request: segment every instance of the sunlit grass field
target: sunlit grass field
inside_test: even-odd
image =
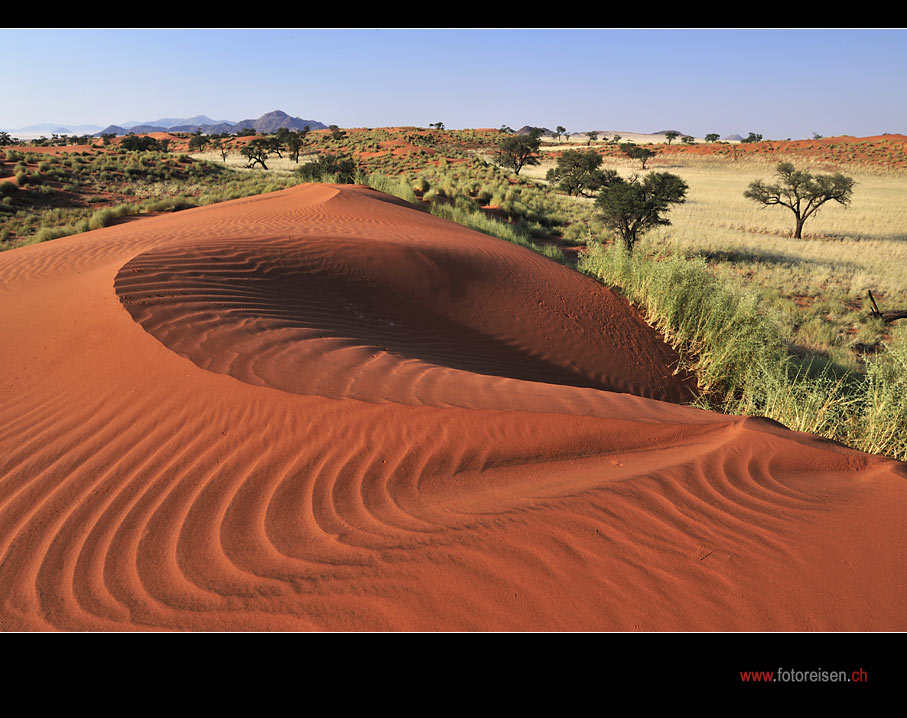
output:
[[[643,253],[679,252],[684,256],[704,259],[715,275],[756,293],[762,310],[771,315],[785,328],[785,335],[794,350],[822,354],[844,369],[860,368],[867,354],[877,351],[883,342],[899,341],[899,331],[870,317],[868,294],[871,290],[881,309],[907,309],[907,175],[842,171],[857,180],[851,203],[846,207],[829,201],[805,224],[803,239],[793,239],[794,215],[788,208],[760,206],[742,195],[750,183],[758,178],[773,183],[774,165],[762,162],[722,162],[709,159],[661,157],[651,162],[646,171],[666,171],[681,176],[689,186],[686,202],[672,207],[668,215],[672,225],[653,230],[640,241],[635,251]],[[638,164],[623,160],[609,162],[606,157],[604,166],[616,169],[624,176],[642,172]],[[541,178],[553,162],[530,168],[527,176]],[[827,169],[800,164],[814,172],[831,172]]]

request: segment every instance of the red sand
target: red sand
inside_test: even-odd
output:
[[[4,368],[0,389],[0,628],[7,630],[385,630],[552,630],[905,630],[905,466],[784,429],[765,420],[723,416],[675,404],[688,390],[668,369],[674,356],[623,302],[593,281],[519,247],[455,226],[366,188],[305,185],[282,192],[169,214],[0,254],[0,337]]]

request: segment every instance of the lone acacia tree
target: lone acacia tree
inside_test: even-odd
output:
[[[226,163],[226,160],[229,153],[229,147],[225,143],[224,138],[216,138],[211,141],[211,145],[214,150],[218,151],[221,155],[224,163]]]
[[[760,180],[753,181],[745,192],[744,196],[766,206],[779,205],[786,207],[794,213],[796,222],[793,237],[799,240],[802,236],[802,229],[806,220],[815,214],[819,207],[829,201],[834,201],[844,206],[850,203],[855,182],[852,178],[837,173],[830,175],[814,175],[804,170],[796,170],[791,162],[780,162],[775,169],[779,182],[775,184],[768,184]]]
[[[525,134],[516,134],[508,135],[499,143],[498,148],[494,156],[498,163],[509,169],[513,169],[517,175],[525,165],[540,165],[539,159],[535,155],[539,152],[543,130],[539,128],[532,128]]]
[[[247,167],[252,168],[256,164],[260,164],[263,169],[267,171],[266,161],[269,156],[269,141],[263,138],[258,138],[250,142],[240,150],[240,154],[246,157],[249,163]]]
[[[642,233],[656,226],[669,225],[670,221],[662,214],[670,209],[670,205],[684,202],[688,186],[679,176],[668,173],[653,173],[648,174],[641,182],[635,174],[628,179],[624,179],[615,173],[609,176],[607,182],[596,199],[596,204],[607,227],[619,233],[627,249],[631,251]]]
[[[642,169],[645,170],[647,161],[653,157],[655,157],[657,153],[653,150],[643,147],[638,146],[629,142],[620,145],[620,149],[631,159],[637,159],[641,161]]]

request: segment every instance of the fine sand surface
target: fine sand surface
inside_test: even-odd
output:
[[[906,630],[907,476],[904,465],[789,431],[767,420],[730,417],[682,406],[690,387],[671,373],[674,355],[622,300],[590,279],[524,249],[451,224],[367,188],[305,184],[285,191],[128,223],[0,254],[0,629],[13,630]]]

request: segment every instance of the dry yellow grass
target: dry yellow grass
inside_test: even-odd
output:
[[[191,157],[219,164],[224,164],[228,167],[239,170],[248,169],[248,159],[236,151],[232,151],[228,154],[225,164],[220,151],[206,151],[189,154]],[[300,156],[299,164],[290,159],[285,152],[283,159],[273,155],[266,160],[268,171],[292,172],[303,164],[311,159],[311,157]],[[260,164],[248,171],[262,172]]]
[[[774,163],[665,156],[652,161],[647,171],[667,171],[681,176],[689,186],[686,203],[673,206],[668,214],[671,224],[648,233],[639,243],[638,252],[658,247],[677,248],[689,255],[707,257],[716,273],[731,281],[754,289],[760,295],[765,311],[777,313],[788,328],[790,340],[801,348],[825,353],[844,366],[856,367],[863,359],[858,345],[873,345],[907,333],[868,318],[868,290],[872,290],[884,309],[907,309],[907,176],[841,170],[857,181],[850,206],[827,202],[804,226],[804,239],[793,239],[794,215],[788,208],[760,206],[742,195],[752,181],[759,179],[773,181]],[[642,174],[638,162],[606,158],[603,166],[616,169],[621,175]],[[524,168],[522,175],[542,179],[555,162],[546,160],[542,165]],[[829,171],[813,166],[813,172]]]

